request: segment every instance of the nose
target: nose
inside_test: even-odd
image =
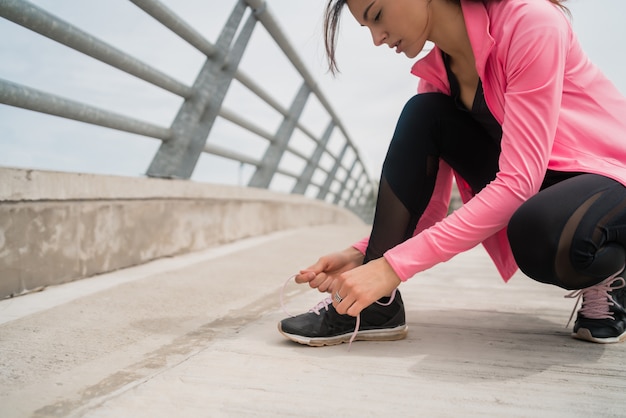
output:
[[[380,46],[384,44],[388,37],[387,33],[385,31],[373,29],[370,29],[374,45],[376,46]]]

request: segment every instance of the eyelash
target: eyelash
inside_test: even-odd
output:
[[[381,16],[381,12],[379,11],[376,15],[374,19],[375,22],[378,22],[379,21]]]

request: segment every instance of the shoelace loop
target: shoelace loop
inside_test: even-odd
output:
[[[327,297],[321,301],[316,305],[309,310],[309,312],[312,312],[318,315],[320,315],[321,310],[324,309],[328,312],[328,306],[332,305],[333,301],[331,297]]]
[[[610,311],[610,307],[615,305],[610,293],[611,291],[626,287],[626,280],[618,275],[623,272],[623,269],[596,285],[591,286],[583,289],[573,291],[563,296],[566,298],[575,298],[576,302],[570,315],[566,328],[569,326],[579,303],[582,297],[582,303],[579,312],[589,319],[615,319]],[[616,287],[615,283],[619,283]]]
[[[324,308],[327,312],[333,302],[332,297],[326,297],[308,311],[319,315]],[[296,275],[292,275],[287,279],[282,288],[280,294],[281,309],[290,317],[295,317],[290,313],[289,313],[285,307],[284,296],[285,291],[287,286],[292,279],[295,279]],[[352,343],[355,339],[357,335],[360,328],[360,313],[356,317],[355,331],[354,330],[350,339],[348,343],[348,351],[350,351]],[[382,306],[388,306],[394,301],[397,289],[394,289],[390,297],[388,302],[384,303],[378,301],[374,302]]]
[[[296,316],[287,311],[287,310],[285,306],[284,295],[287,286],[292,279],[295,279],[296,275],[291,275],[285,282],[281,290],[280,294],[280,298],[281,308],[288,316],[292,317]]]

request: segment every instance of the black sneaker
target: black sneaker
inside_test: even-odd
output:
[[[360,315],[360,324],[355,335],[357,321],[355,317],[338,314],[332,304],[332,298],[326,298],[308,312],[297,316],[284,319],[278,323],[278,331],[289,339],[298,343],[311,346],[320,346],[333,345],[350,342],[354,335],[354,340],[369,341],[391,341],[405,338],[408,328],[406,324],[404,307],[400,293],[396,290],[395,295],[388,305],[384,305],[379,302],[373,304],[363,310]]]
[[[583,299],[573,330],[572,337],[578,339],[599,343],[616,343],[626,340],[626,279],[613,276],[597,285],[579,291]]]

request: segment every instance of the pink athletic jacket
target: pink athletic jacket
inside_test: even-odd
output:
[[[508,281],[517,269],[506,235],[508,221],[519,206],[539,191],[547,167],[551,170],[597,173],[626,184],[626,100],[606,77],[587,58],[573,33],[568,20],[559,9],[546,0],[510,0],[485,4],[462,0],[461,4],[479,75],[482,81],[486,103],[503,130],[499,163],[500,170],[495,180],[474,196],[467,183],[445,163],[441,161],[434,194],[411,239],[387,251],[384,257],[403,281],[480,243],[484,245],[504,280]],[[436,48],[413,66],[412,73],[420,78],[419,92],[440,92],[451,94],[440,50]],[[454,175],[463,201],[463,206],[446,217]],[[368,242],[367,238],[353,246],[364,253]]]

